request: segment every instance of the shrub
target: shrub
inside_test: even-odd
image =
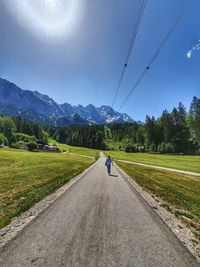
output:
[[[200,155],[200,141],[196,140],[190,140],[188,143],[188,149],[184,152],[187,154],[191,154]]]
[[[166,143],[164,142],[162,142],[158,147],[160,153],[162,154],[166,153]]]
[[[38,146],[36,142],[32,141],[30,142],[28,142],[27,145],[29,151],[34,151],[32,150],[38,149]]]
[[[157,148],[155,144],[153,144],[155,143],[151,144],[149,150],[153,152],[156,152],[157,150]]]
[[[135,145],[127,144],[125,147],[124,151],[128,153],[133,152],[137,152],[137,146]]]
[[[7,145],[8,143],[8,141],[6,137],[2,134],[0,134],[0,145],[3,145],[1,144]]]
[[[165,147],[165,153],[175,153],[175,146],[171,143],[167,143]]]
[[[31,136],[26,134],[20,133],[16,133],[15,135],[16,141],[17,141],[32,142],[30,141],[36,142],[36,140],[35,136]]]
[[[22,144],[24,143],[20,141],[16,141],[18,142],[13,142],[10,144],[10,148],[11,147],[15,149],[20,149]]]

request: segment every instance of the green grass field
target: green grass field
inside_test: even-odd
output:
[[[117,165],[121,168],[140,185],[147,191],[154,196],[161,198],[164,202],[163,206],[178,217],[183,221],[190,227],[191,227],[195,235],[200,239],[200,177],[198,177],[160,170],[156,170],[152,168],[134,165],[118,162]]]
[[[66,144],[63,144],[59,143],[52,139],[49,139],[49,144],[54,145],[52,144],[56,144],[58,148],[62,151],[65,150],[69,152],[70,153],[78,154],[92,157],[97,158],[99,157],[99,152],[101,151],[94,149],[80,147],[70,146]]]
[[[142,163],[152,165],[159,166],[176,169],[180,170],[189,171],[193,172],[200,173],[200,156],[191,156],[163,155],[158,154],[138,153],[128,153],[120,151],[108,151],[104,154],[109,155],[114,159],[126,160],[128,161]]]
[[[74,156],[69,153],[55,153],[29,152],[20,150],[2,149],[0,151],[0,229],[10,222],[12,218],[17,216],[29,208],[34,204],[40,201],[45,196],[50,194],[66,183],[73,177],[77,175],[92,164],[95,160],[88,158]]]

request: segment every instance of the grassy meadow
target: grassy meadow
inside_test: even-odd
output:
[[[65,150],[69,153],[77,154],[82,155],[93,157],[97,159],[99,156],[99,154],[100,150],[88,148],[80,147],[71,146],[66,144],[62,144],[52,139],[49,139],[49,144],[54,145],[54,144],[57,145],[57,146],[61,151]]]
[[[191,227],[195,235],[200,239],[200,177],[193,176],[189,175],[185,175],[177,173],[154,169],[152,168],[134,165],[118,162],[117,165],[121,168],[141,186],[148,192],[153,196],[161,198],[165,202],[161,205],[178,217],[190,227]]]
[[[4,227],[7,224],[15,217],[19,215],[23,212],[28,209],[34,204],[40,201],[44,197],[50,194],[66,183],[73,177],[77,175],[92,164],[95,160],[88,158],[78,157],[68,153],[55,153],[29,152],[20,150],[2,149],[0,151],[0,228]]]
[[[172,155],[153,154],[145,153],[128,153],[120,151],[108,151],[104,154],[109,155],[114,159],[121,160],[125,160],[133,162],[142,163],[151,165],[164,167],[181,170],[193,172],[200,173],[200,156]]]

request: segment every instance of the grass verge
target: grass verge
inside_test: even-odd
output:
[[[74,157],[73,155],[60,153],[36,153],[17,150],[0,150],[0,229],[9,223],[13,217],[19,216],[23,212],[30,208],[34,204],[38,202],[46,196],[52,193],[57,189],[66,183],[72,178],[80,173],[95,161],[89,158]]]
[[[147,167],[139,166],[118,162],[117,165],[121,168],[141,186],[148,192],[154,196],[161,198],[163,202],[162,206],[179,218],[188,226],[190,227],[198,239],[200,240],[200,177],[196,177],[188,175],[185,175],[167,171],[157,170]]]
[[[93,149],[89,148],[79,147],[71,146],[66,144],[62,144],[52,139],[49,139],[49,144],[54,145],[52,144],[56,144],[57,146],[61,151],[66,150],[67,152],[76,154],[88,156],[93,157],[96,159],[99,157],[100,150]]]
[[[108,151],[104,154],[108,155],[109,154],[113,159],[126,160],[128,161],[142,163],[157,166],[165,167],[180,170],[188,171],[193,172],[200,173],[200,156],[191,156],[179,155],[181,156],[173,155],[162,155],[158,154],[138,153],[128,153],[120,151]]]

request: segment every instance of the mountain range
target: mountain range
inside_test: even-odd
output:
[[[110,106],[103,105],[100,107],[95,107],[94,105],[90,104],[85,107],[81,105],[73,106],[68,103],[60,104],[56,103],[53,99],[36,91],[23,90],[13,83],[1,78],[0,79],[0,114],[3,114],[11,116],[20,116],[23,118],[40,123],[45,124],[61,126],[73,124],[77,125],[90,124],[101,124],[118,123],[133,122],[133,119],[125,113],[120,113],[116,111]]]

